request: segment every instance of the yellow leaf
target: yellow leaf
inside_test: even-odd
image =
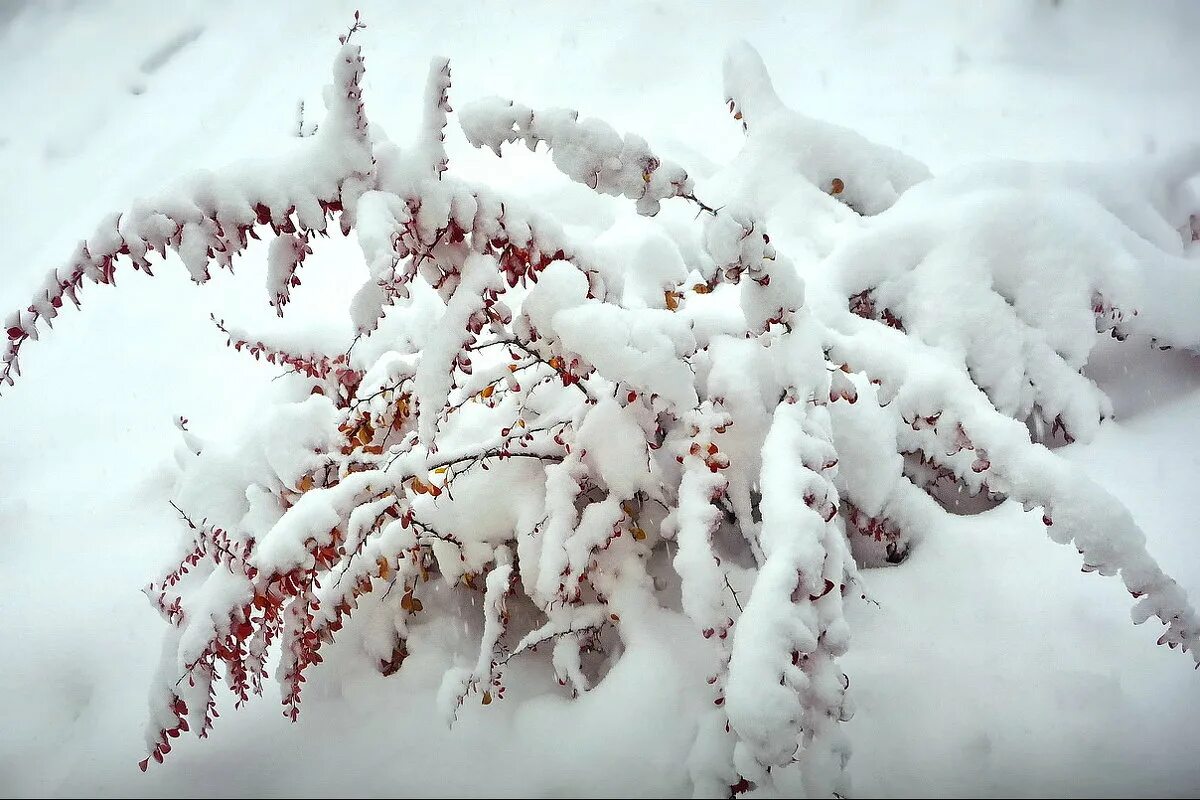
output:
[[[379,576],[385,580],[389,579],[391,572],[390,565],[385,557],[379,556],[376,562],[379,569]]]
[[[664,292],[665,305],[668,310],[675,311],[678,307],[678,294],[670,289]]]
[[[495,387],[493,384],[489,384],[480,392],[480,396],[485,399],[491,397],[494,392]]]
[[[300,480],[297,487],[297,490],[302,493],[306,492],[312,489],[314,485],[314,480],[312,475],[305,475]]]
[[[448,467],[444,466],[437,468],[432,472],[439,475],[444,474],[448,471]]]
[[[642,541],[646,539],[647,535],[645,531],[639,527],[633,527],[632,532],[633,538],[638,541]]]

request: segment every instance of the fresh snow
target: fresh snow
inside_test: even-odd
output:
[[[832,705],[841,669],[852,677],[853,719],[843,725],[854,795],[1194,795],[1200,791],[1200,684],[1188,658],[1153,646],[1155,622],[1135,628],[1119,581],[1079,573],[1079,559],[1013,502],[973,516],[944,516],[904,478],[899,460],[869,461],[894,435],[865,381],[836,373],[835,389],[861,398],[804,419],[780,405],[768,429],[748,430],[760,393],[798,383],[815,365],[797,361],[773,376],[760,345],[727,335],[784,313],[796,330],[774,344],[804,358],[819,321],[795,311],[809,296],[880,286],[876,298],[952,364],[967,364],[996,407],[1035,426],[1060,413],[1083,442],[1057,451],[1126,505],[1162,566],[1195,598],[1200,595],[1200,512],[1190,503],[1200,465],[1200,363],[1188,353],[1096,344],[1090,315],[1036,325],[1052,306],[1073,313],[1094,294],[1145,309],[1127,325],[1175,344],[1199,339],[1198,284],[1168,224],[1179,198],[1150,192],[1196,172],[1200,12],[1192,5],[1017,1],[993,5],[694,6],[672,2],[583,7],[533,2],[511,5],[362,3],[369,114],[436,173],[442,159],[555,213],[559,224],[525,216],[553,241],[573,232],[599,237],[584,261],[633,257],[627,274],[587,273],[557,262],[528,294],[516,322],[558,335],[566,352],[673,408],[696,405],[683,356],[708,343],[705,385],[722,390],[734,422],[730,458],[781,466],[763,492],[761,572],[745,610],[747,632],[840,661],[801,690]],[[493,259],[472,259],[448,307],[418,288],[401,310],[374,283],[391,268],[389,233],[406,211],[369,194],[360,201],[358,243],[334,235],[306,256],[298,236],[255,244],[236,270],[197,288],[212,230],[185,230],[182,264],[156,266],[154,280],[123,270],[118,290],[89,289],[84,312],[66,312],[23,359],[24,377],[0,399],[0,625],[0,793],[44,796],[397,794],[670,795],[735,779],[712,771],[730,758],[748,776],[796,717],[759,686],[774,666],[735,655],[726,692],[741,751],[724,754],[704,677],[719,669],[693,627],[626,580],[605,588],[621,615],[625,654],[597,686],[587,687],[576,648],[559,646],[529,674],[509,672],[504,702],[455,704],[463,684],[485,679],[508,565],[492,570],[477,607],[434,592],[450,613],[411,631],[404,669],[386,679],[337,647],[308,675],[303,714],[294,726],[281,717],[274,683],[244,710],[225,702],[211,739],[178,738],[167,765],[137,772],[163,622],[139,590],[177,556],[178,516],[168,503],[180,465],[191,471],[182,505],[237,513],[268,534],[257,557],[265,569],[305,558],[291,530],[319,529],[370,492],[372,473],[306,495],[282,521],[257,496],[207,496],[232,469],[293,486],[315,441],[282,439],[330,417],[323,398],[288,404],[270,369],[226,348],[208,313],[303,351],[340,349],[357,331],[405,327],[403,340],[362,340],[369,386],[415,370],[422,441],[431,442],[462,325],[499,274]],[[298,102],[311,133],[332,57],[356,6],[346,3],[15,4],[1,8],[0,168],[6,220],[0,310],[24,308],[49,267],[63,262],[83,235],[93,255],[113,251],[119,223],[154,239],[157,205],[184,193],[234,213],[263,183],[261,156],[297,158],[282,184],[303,219],[328,177],[365,166],[325,147],[337,130],[296,137]],[[523,500],[499,494],[531,468],[511,463],[477,481],[499,511],[469,532],[482,543],[515,529],[525,584],[553,596],[556,558],[575,573],[649,475],[621,473],[645,421],[604,399],[583,423],[577,456],[545,469],[548,525],[534,538]],[[861,573],[870,602],[845,604],[852,640],[844,656],[838,592],[821,599],[803,626],[787,615],[790,573],[828,532],[817,512],[796,501],[792,482],[923,529],[908,562]],[[694,456],[684,460],[679,515],[665,522],[685,610],[720,628],[729,596],[710,592],[713,474]],[[763,257],[763,242],[721,229],[760,214],[807,283],[777,265],[766,288],[744,278],[740,305],[722,291],[669,314],[661,296],[708,252],[722,264]],[[669,197],[695,180],[706,202],[737,201],[699,243]],[[990,455],[1012,484],[1049,492],[1063,468],[1000,448]],[[899,361],[877,367],[906,381],[895,401],[919,411],[942,367]],[[361,648],[382,659],[391,652],[386,606],[362,609]],[[584,465],[607,477],[610,499],[578,514],[571,500]],[[839,177],[849,206],[891,215],[870,228],[828,194],[781,180],[798,172],[819,188]],[[165,660],[203,645],[221,610],[200,608]],[[851,364],[871,332],[853,318],[824,318]],[[419,100],[449,79],[436,54],[452,59],[451,120],[442,150],[443,110]],[[535,638],[596,625],[594,605],[552,617]],[[248,584],[216,569],[209,599],[241,597]],[[832,484],[809,468],[833,440],[842,460]],[[819,169],[844,148],[870,156],[833,176]],[[382,181],[401,184],[406,150],[380,160]],[[454,441],[403,462],[422,469],[453,455]],[[461,530],[472,511],[447,502],[433,515]],[[1096,508],[1066,509],[1049,532],[1058,537]],[[394,554],[410,536],[395,526],[372,545]],[[659,213],[654,227],[632,218],[622,194]],[[904,305],[930,285],[957,302]],[[1111,217],[1127,227],[1111,242],[1092,224]],[[1016,267],[1033,261],[1057,278],[1052,287]],[[627,341],[593,335],[607,325],[641,332]],[[1088,253],[1076,263],[1053,263],[1065,243]],[[781,792],[805,789],[793,769],[777,776]],[[312,258],[294,292],[287,281],[298,257]],[[1154,264],[1145,299],[1131,271]],[[834,623],[819,648],[811,634],[827,612]],[[730,501],[748,503],[749,488],[730,477]],[[987,435],[1004,444],[1017,427],[989,426]],[[717,170],[737,157],[743,186]],[[463,203],[458,184],[446,180],[445,202]],[[741,454],[736,443],[765,438],[766,448]],[[579,695],[553,691],[556,675]],[[650,171],[648,140],[663,159]],[[586,297],[621,297],[622,309]],[[187,448],[174,425],[187,416]],[[470,565],[443,568],[450,582]],[[972,319],[985,333],[962,337]]]

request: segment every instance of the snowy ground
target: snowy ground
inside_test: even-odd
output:
[[[92,290],[83,313],[68,313],[25,359],[26,375],[0,404],[0,792],[13,795],[398,794],[668,795],[687,789],[685,758],[697,709],[689,693],[689,629],[623,660],[600,687],[574,703],[543,693],[542,683],[515,684],[504,703],[470,708],[451,732],[434,713],[432,697],[454,632],[435,630],[394,678],[317,671],[299,724],[288,725],[270,698],[222,715],[211,741],[183,740],[166,766],[140,775],[145,696],[163,624],[139,591],[159,566],[177,530],[165,500],[173,477],[174,415],[188,415],[200,431],[251,415],[271,390],[270,374],[222,347],[207,312],[273,327],[251,256],[238,274],[194,291],[182,269],[162,268],[154,281],[126,272],[117,290]],[[539,106],[570,105],[640,133],[700,176],[736,153],[742,136],[721,105],[720,56],[727,42],[743,36],[760,49],[789,105],[910,151],[937,171],[988,157],[1100,160],[1161,152],[1195,139],[1200,93],[1200,5],[1027,2],[976,4],[603,4],[495,3],[363,4],[369,112],[394,136],[410,127],[428,57],[436,52],[454,59],[453,101],[497,93]],[[854,644],[845,664],[859,712],[851,723],[853,784],[860,795],[1200,795],[1200,680],[1184,658],[1154,647],[1154,632],[1128,624],[1128,598],[1115,581],[1080,574],[1074,553],[1050,543],[1033,517],[1009,505],[932,530],[908,564],[868,576],[878,606],[853,607]],[[192,170],[271,153],[289,140],[299,99],[317,108],[329,58],[355,6],[349,3],[127,2],[0,4],[0,214],[0,309],[16,308],[100,217]],[[1129,505],[1162,565],[1200,598],[1200,511],[1193,500],[1200,459],[1200,360],[1183,354],[1132,352],[1115,345],[1100,350],[1089,370],[1115,398],[1118,416],[1092,444],[1062,451]],[[450,154],[478,175],[559,202],[565,217],[605,214],[540,164],[533,178],[475,151],[453,134]],[[316,322],[335,334],[353,285],[338,269],[335,244],[322,282],[311,268],[284,325]]]

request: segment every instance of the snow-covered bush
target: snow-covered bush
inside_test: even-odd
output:
[[[451,108],[449,62],[432,62],[416,142],[400,148],[371,128],[364,109],[356,22],[336,56],[323,119],[293,159],[201,177],[106,220],[47,281],[31,306],[9,317],[0,383],[13,384],[20,356],[87,282],[111,283],[122,260],[149,272],[152,258],[174,250],[198,284],[268,230],[267,300],[282,315],[303,264],[333,222],[357,239],[369,275],[349,309],[355,342],[344,353],[290,352],[217,321],[232,346],[293,372],[292,400],[264,410],[234,449],[200,441],[180,419],[185,446],[174,499],[186,530],[177,565],[146,590],[169,624],[152,705],[147,760],[162,761],[181,732],[209,733],[221,681],[240,704],[261,691],[275,653],[286,716],[296,719],[307,674],[337,644],[369,659],[386,675],[403,668],[410,631],[432,617],[461,616],[476,626],[478,650],[446,673],[439,694],[449,720],[468,697],[487,705],[505,698],[506,673],[546,653],[563,692],[582,693],[602,680],[627,643],[656,635],[654,608],[687,616],[711,656],[702,664],[713,709],[700,725],[689,766],[697,795],[729,795],[770,781],[770,769],[796,763],[811,794],[844,793],[849,679],[837,665],[850,640],[843,605],[867,598],[858,568],[899,561],[938,514],[944,487],[1038,507],[1052,539],[1077,546],[1085,570],[1119,576],[1133,597],[1136,623],[1155,615],[1166,627],[1158,642],[1200,656],[1200,617],[1145,551],[1143,534],[1116,500],[1030,437],[1046,423],[1072,437],[1090,436],[1111,408],[1080,370],[1101,333],[1195,347],[1200,325],[1186,303],[1196,295],[1194,157],[1124,181],[1081,168],[1013,166],[932,178],[921,163],[836,126],[802,117],[781,104],[755,51],[739,45],[726,58],[725,97],[748,133],[744,153],[698,197],[690,175],[639,138],[564,109],[535,110],[497,97],[467,105],[457,119],[470,144],[502,153],[515,142],[543,149],[569,179],[672,219],[622,246],[573,239],[551,214],[452,173],[443,140]]]

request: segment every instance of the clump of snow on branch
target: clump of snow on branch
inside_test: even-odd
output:
[[[930,177],[929,169],[915,159],[892,148],[869,141],[851,129],[807,117],[785,106],[776,92],[763,61],[753,47],[743,42],[730,48],[724,59],[724,92],[730,111],[747,132],[746,148],[739,158],[742,163],[741,174],[733,177],[747,201],[760,203],[784,187],[793,190],[798,185],[807,187],[810,194],[827,194],[860,214],[875,215],[891,206],[905,190]]]

